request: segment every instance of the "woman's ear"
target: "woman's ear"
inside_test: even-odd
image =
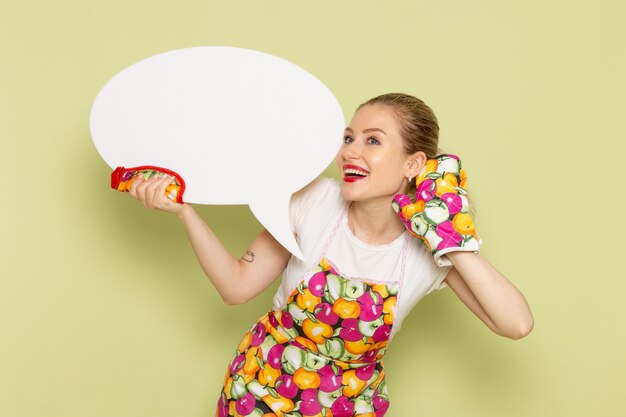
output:
[[[409,164],[408,167],[407,175],[413,178],[417,177],[422,170],[426,164],[427,158],[425,152],[419,151],[408,157]]]

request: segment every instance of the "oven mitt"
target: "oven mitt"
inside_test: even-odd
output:
[[[168,174],[174,177],[174,181],[168,186],[165,193],[170,200],[179,203],[183,203],[182,199],[185,188],[185,183],[181,176],[175,172],[168,169],[149,165],[130,168],[118,167],[111,173],[111,187],[119,191],[128,192],[133,181],[140,175],[145,181],[154,176],[160,176]]]
[[[394,196],[392,206],[411,234],[423,241],[432,254],[438,266],[448,266],[453,264],[443,255],[455,251],[472,251],[477,253],[482,242],[478,237],[469,210],[466,187],[466,175],[458,156],[451,154],[441,154],[428,161],[416,179],[416,200],[414,204],[407,195],[401,194]]]

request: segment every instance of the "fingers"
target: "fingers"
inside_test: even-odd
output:
[[[171,201],[166,195],[166,190],[169,185],[173,182],[174,178],[168,175],[164,175],[161,177],[156,179],[153,183],[148,186],[148,192],[152,192],[150,204],[151,208],[155,208],[164,209],[170,206]]]
[[[150,179],[148,184],[145,189],[145,194],[147,207],[150,208],[163,209],[167,207],[167,202],[171,201],[165,196],[165,190],[171,181],[172,183],[172,178],[165,175],[162,176],[154,177]]]
[[[134,197],[141,201],[145,208],[166,210],[174,204],[165,194],[167,188],[175,179],[174,177],[167,175],[163,175],[161,176],[151,176],[148,180],[144,180],[142,176],[137,176],[133,181],[129,190],[129,193]]]
[[[137,176],[132,180],[131,185],[129,191],[130,195],[135,198],[138,198],[137,192],[137,188],[139,184],[143,182],[143,178],[141,176]]]

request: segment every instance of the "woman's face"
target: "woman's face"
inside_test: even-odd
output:
[[[342,176],[342,184],[341,188],[343,199],[350,201],[360,201],[378,198],[392,198],[396,194],[403,191],[407,184],[408,169],[410,162],[403,149],[403,141],[400,135],[399,128],[391,109],[385,105],[374,104],[364,106],[356,112],[344,133],[344,142],[337,155],[336,160]]]

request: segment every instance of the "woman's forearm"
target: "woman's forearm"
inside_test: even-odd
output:
[[[191,205],[185,204],[184,208],[178,213],[178,217],[182,222],[190,242],[198,260],[204,272],[214,285],[224,301],[228,304],[237,304],[236,297],[240,291],[237,291],[240,285],[242,275],[240,261],[234,258],[214,234],[205,222],[195,211]]]
[[[246,257],[237,259],[231,255],[202,219],[188,203],[177,214],[184,226],[197,258],[204,272],[214,285],[226,304],[242,304],[254,298],[265,290],[282,273],[292,255],[264,228],[256,237],[248,248]]]
[[[529,306],[525,298],[517,288],[501,274],[484,258],[478,254],[470,252],[452,252],[445,255],[451,261],[486,313],[497,328],[499,334],[516,339],[526,336],[532,329],[534,325],[534,320]]]
[[[133,181],[129,191],[130,195],[142,202],[146,208],[161,210],[177,215],[182,222],[192,247],[204,272],[211,281],[226,304],[241,304],[255,297],[268,287],[280,274],[287,264],[291,255],[272,235],[265,230],[261,231],[249,248],[250,253],[257,252],[256,260],[254,255],[244,261],[235,259],[214,234],[204,221],[195,211],[191,205],[177,203],[169,199],[165,193],[168,185],[175,181],[173,177],[166,175],[162,177],[153,177],[145,181],[140,177]]]

